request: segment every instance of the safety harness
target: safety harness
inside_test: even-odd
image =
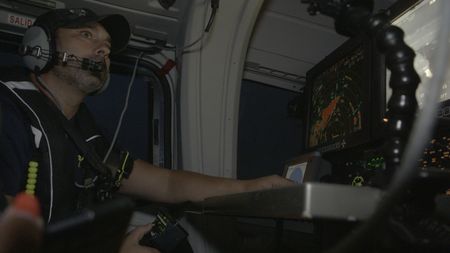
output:
[[[128,152],[113,152],[105,164],[101,161],[100,156],[106,153],[107,145],[102,136],[97,130],[92,117],[84,104],[80,106],[74,121],[67,120],[63,115],[46,96],[39,92],[31,82],[0,82],[0,92],[9,96],[22,110],[25,116],[29,119],[31,131],[33,135],[35,149],[29,164],[27,179],[25,190],[30,194],[36,194],[42,204],[43,213],[49,222],[55,217],[63,217],[73,210],[76,201],[75,208],[82,208],[91,204],[111,198],[112,193],[120,187],[122,179],[128,177],[132,170],[133,162]],[[66,145],[70,142],[74,143],[79,153],[78,158],[78,167],[83,175],[85,182],[81,185],[77,185],[79,189],[77,196],[72,195],[75,179],[71,168],[65,168],[67,156]],[[73,196],[77,198],[74,202]]]

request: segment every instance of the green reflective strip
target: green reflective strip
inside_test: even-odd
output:
[[[35,173],[28,173],[28,179],[36,179],[37,178],[37,174]]]
[[[34,178],[28,178],[27,183],[27,184],[31,184],[35,185],[37,182],[38,181]]]
[[[116,181],[116,185],[119,186],[120,186],[120,184],[122,180],[123,175],[125,170],[125,166],[127,162],[129,156],[129,152],[126,152],[126,155],[123,163],[122,164],[122,165],[119,171],[118,170],[119,174],[118,177]]]
[[[38,162],[34,161],[30,161],[28,165],[29,165],[29,167],[37,168],[38,166]]]
[[[28,172],[31,173],[35,173],[33,174],[37,173],[38,169],[37,167],[29,167]]]
[[[30,190],[34,191],[35,189],[35,185],[27,184],[26,186],[26,190]]]

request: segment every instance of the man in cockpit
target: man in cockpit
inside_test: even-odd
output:
[[[49,222],[65,217],[72,212],[85,206],[108,198],[116,191],[142,197],[149,200],[168,203],[176,203],[188,201],[200,201],[208,197],[292,185],[290,181],[277,176],[272,176],[249,180],[237,180],[214,177],[183,171],[176,171],[157,167],[145,161],[133,158],[127,151],[114,149],[110,154],[108,144],[97,129],[91,116],[83,102],[84,98],[101,90],[109,81],[110,54],[118,53],[127,46],[131,33],[127,20],[121,15],[98,16],[88,9],[57,9],[40,16],[26,32],[21,50],[25,65],[30,71],[27,81],[17,81],[1,82],[0,100],[3,112],[3,125],[0,141],[0,190],[7,197],[13,196],[22,191],[36,195],[41,203],[44,219]],[[138,228],[127,237],[122,248],[124,252],[151,251],[136,243],[150,227],[146,226]]]

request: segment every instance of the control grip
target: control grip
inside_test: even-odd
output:
[[[166,212],[160,211],[157,215],[156,219],[153,223],[152,229],[144,235],[142,239],[139,241],[140,245],[147,246],[158,249],[162,253],[169,253],[176,249],[178,245],[182,242],[187,238],[188,234],[175,219],[174,219]]]

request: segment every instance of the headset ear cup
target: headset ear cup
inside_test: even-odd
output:
[[[52,57],[53,49],[51,45],[51,37],[44,27],[38,26],[31,26],[25,33],[22,42],[22,46],[27,49],[24,54],[23,59],[25,66],[29,69],[34,72],[40,73],[50,68],[52,61]]]

